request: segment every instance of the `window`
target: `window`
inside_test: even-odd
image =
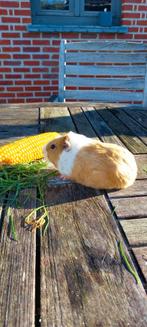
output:
[[[121,4],[121,0],[31,0],[32,6],[32,20],[33,24],[38,24],[50,26],[75,26],[79,27],[98,26],[107,26],[120,25]]]

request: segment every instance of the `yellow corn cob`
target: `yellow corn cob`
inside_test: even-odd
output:
[[[43,154],[42,150],[43,146],[60,134],[53,132],[46,132],[48,133],[44,133],[28,137],[18,140],[14,142],[0,147],[0,164],[9,164],[14,165],[12,164],[28,163],[35,160],[43,158]]]

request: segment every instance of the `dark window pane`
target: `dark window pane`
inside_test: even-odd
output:
[[[40,0],[41,4],[41,9],[54,10],[69,10],[69,0]]]
[[[111,11],[111,0],[85,0],[85,10],[88,11]]]

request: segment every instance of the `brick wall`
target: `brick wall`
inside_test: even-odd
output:
[[[31,22],[30,2],[28,0],[10,1],[4,1],[0,1],[0,18],[1,16],[0,28],[0,103],[17,103],[43,101],[48,101],[50,95],[57,93],[58,85],[58,57],[60,40],[63,38],[75,40],[78,40],[86,38],[93,39],[113,39],[142,40],[147,42],[147,0],[122,0],[122,24],[129,27],[127,34],[103,33],[50,33],[28,32],[27,27]]]

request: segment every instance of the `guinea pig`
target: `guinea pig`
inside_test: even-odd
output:
[[[101,189],[116,189],[125,188],[133,184],[137,175],[137,165],[134,156],[127,149],[115,144],[101,142],[73,132],[69,132],[65,136],[60,135],[46,145],[43,149],[44,154],[46,159],[52,162],[58,170],[63,176],[83,185],[94,188]]]

